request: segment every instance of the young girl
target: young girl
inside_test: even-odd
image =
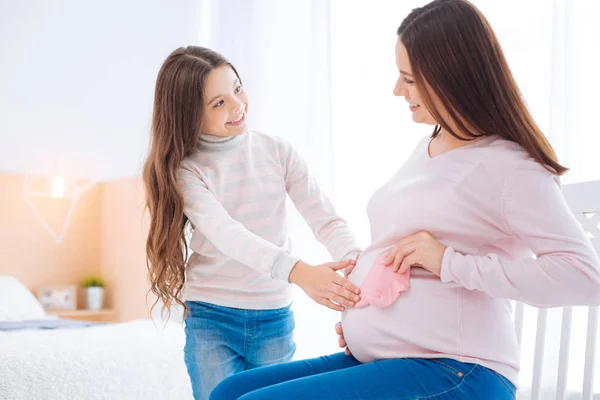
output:
[[[294,319],[291,311],[290,282],[298,285],[316,302],[336,310],[352,307],[360,298],[358,288],[335,272],[353,266],[360,251],[345,221],[338,217],[331,203],[308,173],[306,165],[293,148],[283,140],[249,130],[246,121],[249,100],[236,70],[224,57],[206,48],[191,46],[175,50],[165,61],[156,82],[152,129],[152,145],[143,173],[151,224],[147,241],[147,259],[152,291],[167,311],[173,304],[183,305],[186,311],[185,328],[186,335],[185,358],[195,399],[207,399],[214,386],[229,375],[257,367],[290,360],[295,350],[293,339]],[[296,207],[334,259],[343,261],[310,266],[291,254],[286,222],[286,193],[290,196]],[[189,260],[184,231],[189,220],[192,228]]]

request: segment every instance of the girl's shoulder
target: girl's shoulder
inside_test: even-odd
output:
[[[250,138],[253,144],[266,147],[283,148],[291,147],[291,143],[281,136],[270,135],[262,132],[256,131],[250,131]]]
[[[264,157],[271,158],[276,157],[281,163],[285,163],[288,160],[297,156],[297,151],[290,141],[281,136],[275,136],[256,131],[252,131],[250,141],[252,150],[259,153]]]

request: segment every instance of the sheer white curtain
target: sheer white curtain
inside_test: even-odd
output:
[[[334,172],[335,192],[339,211],[348,218],[363,242],[368,242],[369,232],[365,209],[371,193],[389,177],[404,162],[419,138],[430,132],[431,128],[413,124],[404,100],[391,96],[397,75],[394,59],[395,32],[402,20],[412,8],[426,4],[424,0],[386,1],[331,0],[332,39],[332,119],[335,157]],[[600,110],[600,100],[597,95],[600,90],[600,24],[596,21],[600,11],[600,1],[594,0],[508,0],[500,2],[492,0],[471,0],[488,18],[502,45],[509,63],[531,111],[557,152],[562,163],[571,169],[562,182],[573,182],[600,179],[600,129],[595,120]],[[574,314],[568,382],[568,389],[577,393],[582,384],[587,316],[585,310],[575,309]],[[543,386],[550,391],[556,384],[561,311],[557,309],[549,311]],[[536,315],[534,309],[526,308],[523,340],[521,383],[525,390],[531,385]],[[595,390],[600,391],[600,370],[596,368]]]

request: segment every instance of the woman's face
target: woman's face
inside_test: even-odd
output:
[[[410,61],[405,47],[398,37],[395,50],[396,60],[397,67],[399,71],[399,76],[393,91],[395,96],[401,96],[405,98],[409,104],[409,108],[412,113],[413,120],[418,123],[424,123],[430,125],[437,125],[437,122],[423,103],[419,92],[414,82]],[[436,104],[437,110],[441,109]],[[435,96],[432,96],[436,102]]]

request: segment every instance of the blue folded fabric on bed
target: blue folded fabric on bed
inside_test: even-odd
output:
[[[17,321],[0,321],[0,331],[30,330],[41,330],[62,329],[83,328],[93,326],[102,325],[103,323],[84,321],[65,319],[56,319],[33,320]]]

